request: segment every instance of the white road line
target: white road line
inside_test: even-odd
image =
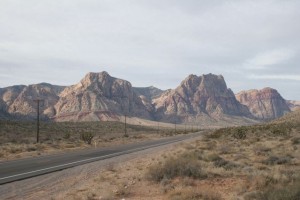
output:
[[[94,158],[84,159],[85,160],[76,161],[69,163],[64,164],[50,167],[42,169],[32,171],[18,174],[5,177],[1,178],[0,179],[0,180],[4,180],[7,179],[24,175],[31,174],[38,172],[45,171],[51,169],[59,168],[62,167],[75,164],[84,162],[89,161],[100,159],[102,158],[102,159],[107,157],[111,157],[128,153],[135,151],[138,151],[147,149],[153,147],[160,146],[171,143],[176,142],[183,140],[184,139],[177,139],[179,140],[170,141],[159,144],[152,145],[144,147],[142,147],[125,151],[119,152],[114,153],[103,156],[99,156]]]

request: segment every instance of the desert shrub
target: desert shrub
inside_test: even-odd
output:
[[[214,161],[214,166],[217,167],[221,167],[227,170],[231,170],[232,169],[238,167],[238,165],[232,162],[226,160],[222,158],[219,159]]]
[[[68,131],[67,133],[64,134],[63,138],[65,139],[69,139],[71,135]]]
[[[292,144],[296,145],[294,144],[300,144],[300,137],[296,137],[291,139]]]
[[[235,128],[232,137],[233,135],[233,138],[241,140],[247,139],[246,138],[247,129],[244,127],[238,127],[236,128]]]
[[[131,188],[129,187],[124,183],[123,183],[119,185],[118,186],[118,187],[115,194],[116,194],[117,197],[127,197],[131,195]]]
[[[214,153],[210,153],[210,154],[205,155],[203,159],[208,162],[212,162],[222,159],[219,155]]]
[[[23,152],[22,147],[14,145],[12,145],[9,150],[9,152],[13,154],[22,152],[22,150]]]
[[[30,152],[31,151],[36,151],[37,149],[37,147],[33,145],[29,145],[29,147],[28,145],[26,150]]]
[[[291,157],[289,156],[279,157],[275,156],[271,156],[269,157],[261,163],[268,165],[280,165],[289,163],[291,161]]]
[[[82,139],[85,143],[90,144],[91,144],[92,140],[94,136],[92,133],[81,133],[80,135],[81,141]]]
[[[274,124],[270,125],[270,128],[269,128],[271,135],[278,136],[288,136],[291,132],[292,129],[290,125],[289,124],[285,124],[283,123],[281,124]]]
[[[300,181],[298,180],[289,185],[283,187],[277,188],[274,187],[268,188],[267,189],[263,191],[259,191],[245,195],[244,199],[247,200],[299,200],[300,198]]]
[[[162,164],[157,164],[149,168],[149,170],[147,174],[148,179],[157,182],[159,182],[164,179],[172,179],[176,177],[189,177],[197,179],[203,179],[207,178],[207,174],[203,171],[200,162],[196,159],[192,159],[181,155],[176,158],[169,158]]]
[[[231,151],[231,147],[228,145],[224,145],[220,147],[219,150],[220,154],[229,154]]]
[[[200,200],[198,199],[205,200],[222,200],[221,195],[214,191],[202,191],[190,189],[177,189],[179,190],[174,190],[174,191],[170,193],[168,199],[173,200]]]
[[[265,155],[272,150],[271,149],[271,148],[263,146],[255,146],[253,149],[256,155]]]

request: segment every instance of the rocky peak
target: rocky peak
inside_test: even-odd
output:
[[[176,88],[180,90],[182,88],[184,89],[186,93],[191,94],[195,93],[196,91],[200,91],[206,95],[215,95],[218,93],[223,92],[223,93],[227,91],[227,86],[225,81],[222,75],[215,75],[210,73],[210,74],[203,75],[201,76],[197,76],[192,74],[190,75],[183,81],[182,80],[181,84]]]
[[[246,106],[241,105],[235,98],[234,94],[231,90],[227,88],[224,78],[220,75],[207,74],[202,76],[190,75],[174,90],[167,91],[162,94],[159,98],[152,100],[155,106],[158,113],[159,117],[170,116],[202,115],[203,114],[216,118],[223,114],[233,115],[240,116],[251,116],[251,115]]]
[[[75,120],[79,120],[80,116],[84,113],[88,116],[95,115],[95,113],[104,113],[110,112],[118,115],[122,115],[126,114],[129,115],[142,117],[146,118],[150,118],[148,112],[142,102],[142,101],[134,92],[130,82],[112,77],[106,72],[102,72],[98,73],[89,73],[77,84],[73,86],[68,87],[61,93],[59,102],[55,106],[57,113],[56,119],[65,118],[65,116],[71,116]],[[102,114],[94,116],[92,120],[99,120],[101,118]]]
[[[290,110],[287,103],[278,92],[278,91],[272,88],[268,87],[267,87],[260,90],[256,90],[256,89],[253,90],[243,91],[237,94],[236,95],[237,100],[244,105],[246,105],[254,116],[260,119],[269,120],[277,118],[282,116],[286,113],[291,111]]]

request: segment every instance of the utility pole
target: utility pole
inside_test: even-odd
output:
[[[124,126],[125,130],[124,129],[125,133],[124,136],[127,137],[127,125],[126,121],[127,115],[125,113],[125,123],[124,125],[125,127]]]
[[[37,104],[37,140],[36,140],[38,144],[39,142],[39,133],[40,119],[40,110],[39,112],[40,108],[40,102],[44,101],[41,99],[36,99],[32,101],[35,101]]]
[[[175,131],[176,134],[176,120],[174,125]]]
[[[157,121],[157,133],[159,133],[159,121]]]

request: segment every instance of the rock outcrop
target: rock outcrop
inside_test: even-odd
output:
[[[0,89],[0,106],[6,114],[5,115],[11,118],[16,119],[30,119],[36,117],[36,104],[35,99],[40,99],[44,100],[41,102],[40,111],[43,118],[47,118],[51,117],[55,115],[54,105],[58,102],[59,98],[59,94],[64,87],[62,86],[57,86],[46,83],[42,83],[38,84],[35,84],[27,86],[21,85],[13,86]]]
[[[61,92],[59,100],[55,106],[55,109],[57,113],[54,119],[59,121],[80,120],[110,120],[111,118],[115,119],[119,116],[125,115],[138,117],[147,119],[151,119],[151,117],[141,100],[134,92],[130,82],[112,77],[106,72],[99,73],[89,73],[77,84],[66,88]]]
[[[133,88],[135,93],[139,96],[142,101],[142,102],[149,112],[150,113],[153,115],[155,111],[155,108],[152,103],[152,100],[159,97],[164,91],[152,86],[148,87],[135,87]]]
[[[253,90],[243,91],[237,94],[236,95],[237,100],[242,104],[247,106],[252,114],[253,115],[257,118],[263,120],[270,120],[278,118],[291,111],[285,99],[283,99],[281,95],[276,90],[268,87],[261,90]]]
[[[245,117],[252,117],[247,107],[241,104],[237,101],[233,92],[229,89],[228,89],[224,80],[223,76],[219,75],[208,74],[202,76],[190,75],[175,89],[164,92],[160,97],[153,100],[153,103],[156,109],[156,116],[160,119],[166,121],[177,121],[181,122],[187,120],[188,116],[193,116],[203,118],[203,116],[215,119],[220,119],[224,114],[229,115]]]
[[[160,96],[164,91],[155,87],[151,86],[149,87],[135,87],[133,88],[137,95],[146,97],[147,99],[151,101],[151,100]]]

